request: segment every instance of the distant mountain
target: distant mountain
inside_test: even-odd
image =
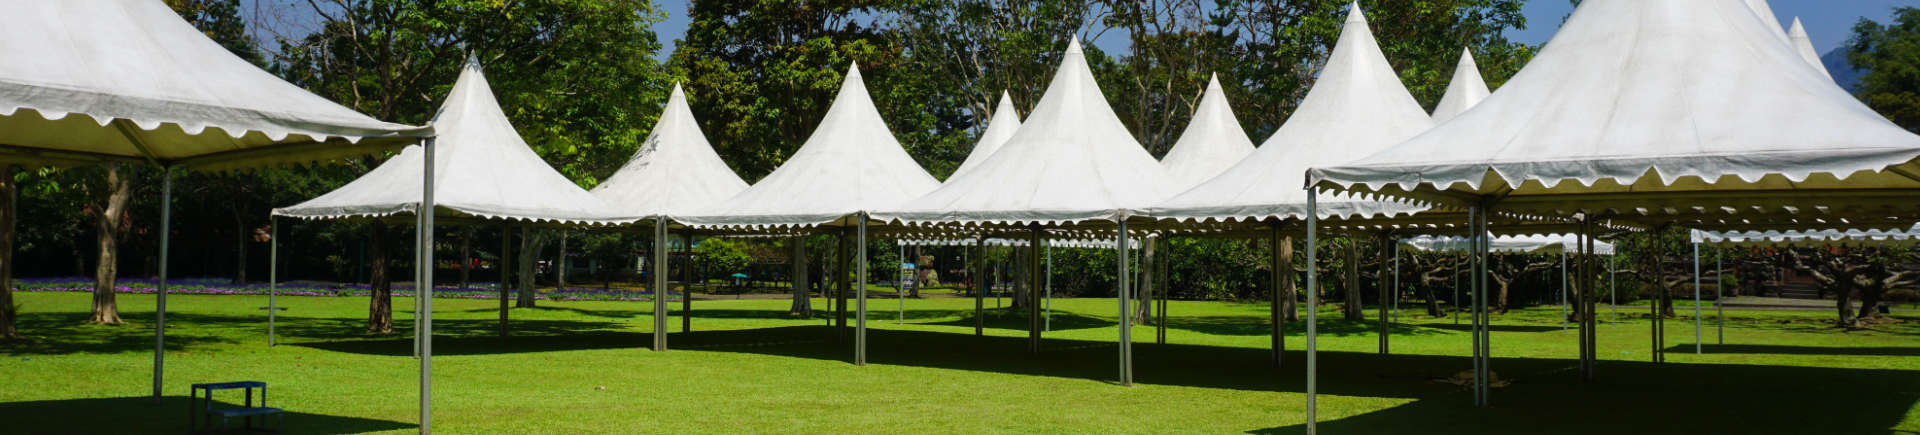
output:
[[[1832,75],[1834,80],[1842,87],[1850,92],[1858,92],[1859,78],[1867,72],[1854,67],[1847,58],[1845,48],[1841,47],[1830,51],[1821,56],[1821,61]]]

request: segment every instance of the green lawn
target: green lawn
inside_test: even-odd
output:
[[[1290,324],[1286,368],[1270,368],[1265,305],[1174,301],[1166,345],[1153,344],[1152,327],[1135,328],[1136,386],[1117,386],[1112,299],[1058,299],[1043,354],[1027,355],[1023,316],[991,309],[986,338],[974,337],[971,299],[909,300],[905,326],[895,324],[896,299],[872,300],[870,366],[853,366],[849,342],[836,342],[824,319],[789,319],[786,300],[697,301],[693,333],[674,333],[672,352],[650,352],[648,302],[552,302],[512,312],[515,338],[494,338],[496,301],[437,299],[433,412],[438,430],[463,433],[862,432],[917,433],[992,432],[1255,432],[1298,433],[1304,430],[1303,324]],[[1669,363],[1651,365],[1645,307],[1622,307],[1620,323],[1601,323],[1599,382],[1579,382],[1574,375],[1575,333],[1562,331],[1556,306],[1499,315],[1493,328],[1494,371],[1514,385],[1494,390],[1492,409],[1473,409],[1469,390],[1435,380],[1469,368],[1469,335],[1450,319],[1428,319],[1411,312],[1393,328],[1393,355],[1378,355],[1374,323],[1346,323],[1324,310],[1320,346],[1320,427],[1330,433],[1915,433],[1920,425],[1920,319],[1850,333],[1828,328],[1826,311],[1730,311],[1725,345],[1709,345],[1695,356],[1689,306],[1668,327]],[[372,336],[362,332],[366,298],[282,297],[281,346],[267,347],[262,296],[177,296],[170,298],[166,402],[150,402],[152,297],[120,295],[124,326],[84,326],[89,295],[77,293],[19,293],[27,344],[0,344],[0,433],[177,432],[184,429],[188,383],[251,379],[270,383],[272,404],[288,410],[288,433],[413,431],[417,416],[417,368],[407,336]],[[410,299],[395,300],[402,331],[411,329]]]

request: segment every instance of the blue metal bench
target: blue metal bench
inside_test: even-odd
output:
[[[266,406],[266,383],[258,381],[241,381],[235,382],[191,384],[192,397],[189,402],[189,430],[200,430],[199,418],[205,417],[207,426],[211,426],[216,417],[219,421],[219,429],[224,432],[232,418],[244,418],[244,429],[255,430],[254,421],[256,417],[274,416],[276,420],[273,430],[277,433],[285,423],[283,410]],[[213,391],[228,389],[245,389],[244,407],[214,408]],[[260,406],[253,405],[253,392],[256,388],[260,390]],[[201,391],[206,391],[203,398]]]

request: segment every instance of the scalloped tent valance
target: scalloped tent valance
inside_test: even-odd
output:
[[[64,166],[106,161],[138,161],[215,170],[336,158],[395,148],[431,134],[431,129],[379,121],[303,90],[235,56],[183,20],[159,0],[100,0],[96,1],[9,1],[0,21],[0,79],[0,162],[36,166]]]
[[[1686,223],[1810,223],[1818,219],[1874,220],[1920,212],[1920,204],[1910,199],[1920,191],[1920,138],[1887,121],[1813,69],[1780,37],[1777,23],[1765,22],[1741,0],[1595,0],[1584,2],[1534,60],[1478,107],[1401,144],[1356,161],[1311,169],[1308,184],[1324,188],[1459,205],[1497,198],[1497,209],[1566,216],[1580,212]]]

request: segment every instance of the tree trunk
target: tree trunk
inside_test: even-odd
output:
[[[1142,239],[1140,262],[1140,277],[1136,285],[1138,289],[1138,302],[1133,319],[1136,325],[1150,325],[1154,323],[1154,293],[1158,283],[1156,279],[1158,256],[1157,248],[1158,236],[1150,235]]]
[[[1856,326],[1855,318],[1852,316],[1853,312],[1852,301],[1852,289],[1846,287],[1845,283],[1839,288],[1835,288],[1837,310],[1839,317],[1837,326],[1849,328]]]
[[[568,233],[561,230],[557,250],[557,255],[555,265],[556,290],[564,290],[566,286],[566,275],[569,265],[567,260],[568,238]]]
[[[1345,254],[1346,278],[1344,317],[1347,321],[1365,321],[1360,279],[1359,248],[1359,240],[1349,238]]]
[[[247,249],[251,233],[246,222],[244,209],[236,206],[232,209],[235,222],[236,260],[234,276],[231,282],[237,285],[247,284]]]
[[[1506,314],[1509,308],[1508,299],[1510,286],[1514,279],[1519,279],[1518,273],[1516,276],[1505,279],[1495,278],[1493,281],[1497,284],[1497,289],[1495,306],[1489,310],[1498,314]]]
[[[539,244],[532,230],[525,226],[521,226],[521,247],[516,264],[519,269],[515,275],[518,279],[517,289],[518,293],[515,304],[515,308],[535,308],[536,293],[534,281],[535,276],[534,271],[535,254],[539,248]]]
[[[805,242],[806,238],[802,236],[789,239],[791,255],[792,283],[792,303],[789,311],[790,315],[806,318],[812,318],[812,313],[808,284],[807,263]]]
[[[391,257],[386,246],[389,230],[385,223],[376,220],[370,226],[370,232],[373,256],[369,273],[370,301],[367,331],[382,334],[392,334],[393,326],[391,281],[389,273]]]
[[[1861,286],[1859,291],[1861,302],[1856,319],[1862,320],[1881,317],[1878,309],[1881,304],[1883,294],[1885,289],[1878,286]]]
[[[1298,287],[1295,273],[1292,269],[1294,264],[1293,259],[1294,248],[1292,238],[1288,236],[1280,239],[1279,255],[1283,257],[1283,263],[1287,269],[1282,272],[1280,283],[1281,301],[1281,308],[1285,322],[1299,321],[1298,306]]]
[[[459,279],[459,287],[463,288],[470,288],[471,269],[474,263],[471,250],[472,239],[476,236],[475,228],[470,226],[466,229],[461,240],[461,245],[460,249],[461,253],[459,267],[460,272]]]
[[[130,183],[119,163],[105,164],[108,193],[105,206],[100,208],[100,212],[96,221],[98,262],[95,269],[95,285],[89,323],[117,325],[123,322],[117,312],[115,292],[117,273],[117,236],[125,217],[125,211],[130,195]]]
[[[12,299],[13,285],[15,232],[17,216],[17,184],[14,180],[14,166],[10,164],[0,164],[0,341],[6,341],[20,338],[16,328],[17,309]]]

